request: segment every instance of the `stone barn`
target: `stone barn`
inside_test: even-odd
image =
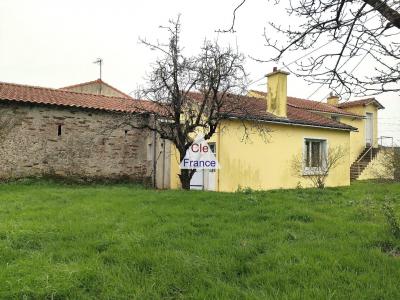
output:
[[[161,140],[151,131],[135,128],[135,123],[141,112],[140,107],[147,108],[153,104],[149,101],[136,100],[100,80],[59,89],[55,89],[0,82],[0,159],[1,163],[0,178],[6,180],[25,177],[56,176],[78,178],[89,180],[103,179],[112,180],[128,179],[133,181],[148,182],[159,188],[167,188],[169,184],[169,159],[167,159],[165,142]]]

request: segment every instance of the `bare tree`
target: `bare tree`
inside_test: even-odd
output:
[[[377,160],[378,163],[373,166],[371,171],[374,178],[383,181],[387,181],[387,180],[391,181],[395,180],[396,181],[400,181],[400,148],[396,147],[383,147],[380,152],[380,154]]]
[[[304,178],[310,181],[314,187],[322,189],[325,187],[326,180],[329,174],[329,172],[336,168],[340,164],[342,160],[349,153],[341,146],[333,146],[328,149],[327,154],[321,151],[316,155],[310,158],[305,155],[295,155],[292,160],[292,170],[294,175],[300,178]]]
[[[161,58],[157,59],[148,75],[147,86],[141,90],[140,97],[150,99],[148,108],[141,106],[139,110],[147,112],[152,116],[150,121],[143,118],[143,127],[156,132],[161,138],[171,141],[179,153],[179,157],[182,162],[187,150],[192,144],[197,132],[201,132],[207,140],[211,138],[217,130],[220,123],[227,115],[245,116],[247,107],[238,95],[244,93],[246,86],[246,74],[243,67],[244,57],[232,48],[222,48],[215,42],[205,41],[198,56],[184,56],[180,44],[180,35],[181,27],[179,19],[169,21],[169,26],[163,27],[169,34],[169,40],[167,44],[149,42],[141,38],[142,43],[161,54]],[[183,189],[189,189],[192,176],[196,170],[188,170],[182,169],[179,176]]]
[[[396,0],[334,0],[330,1],[318,0],[297,0],[283,1],[275,0],[273,4],[279,6],[284,6],[292,24],[277,24],[270,21],[268,27],[264,28],[264,36],[266,45],[277,53],[268,59],[256,59],[262,61],[285,61],[289,52],[294,52],[301,58],[285,65],[289,71],[311,83],[326,84],[338,94],[350,96],[351,94],[360,95],[373,94],[390,91],[399,92],[400,66],[400,2]],[[371,67],[367,74],[355,71],[366,58]],[[248,0],[244,0],[235,8],[232,26],[224,32],[234,31],[236,11]],[[279,40],[272,39],[270,33],[279,33]]]

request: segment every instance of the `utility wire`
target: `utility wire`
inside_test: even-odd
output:
[[[262,80],[265,79],[266,75],[263,75],[262,77],[256,80],[251,81],[248,85],[249,86],[253,85],[253,84],[257,83]]]
[[[321,84],[321,85],[308,96],[307,99],[309,99],[317,92],[324,86],[324,83]]]
[[[290,70],[288,67],[294,63],[308,56],[324,47],[333,42],[333,40],[331,40],[326,43],[315,49],[305,54],[300,57],[299,57],[287,64],[283,64],[283,66],[282,68],[287,70],[290,71]],[[253,81],[248,85],[250,86],[258,82],[266,77],[266,75],[265,75],[259,79]]]
[[[287,68],[285,69],[289,70],[288,67],[289,66],[294,63],[301,59],[302,59],[315,52],[326,46],[335,40],[331,40],[329,41],[323,45],[304,55],[294,60],[288,64],[282,64],[285,66],[282,68]]]
[[[287,64],[284,64],[283,62],[283,66],[282,68],[287,70],[290,71],[290,70],[288,67],[294,63],[304,58],[321,49],[334,41],[333,39],[313,50],[299,57]],[[249,83],[249,87],[250,86],[258,82],[266,77],[266,75],[264,75],[264,76],[260,78]],[[308,99],[321,89],[320,88],[325,84],[323,82],[319,88],[318,88],[308,97],[306,98]],[[338,70],[344,66],[350,58],[347,60],[340,66]],[[377,16],[375,15],[365,21],[366,22],[375,17]],[[363,59],[357,64],[356,68],[360,64]],[[365,41],[364,41],[362,46],[359,47],[361,47],[367,42]]]

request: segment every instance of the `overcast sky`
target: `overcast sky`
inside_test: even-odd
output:
[[[144,83],[143,79],[156,54],[138,43],[138,37],[145,37],[151,40],[165,37],[157,26],[167,24],[168,19],[182,13],[182,43],[187,54],[195,54],[205,38],[210,39],[217,39],[224,44],[238,45],[240,51],[247,55],[263,58],[268,58],[272,54],[264,46],[262,35],[267,20],[276,20],[283,24],[290,24],[291,20],[282,12],[277,11],[267,0],[250,0],[237,13],[236,34],[218,34],[215,30],[229,27],[232,20],[232,10],[240,1],[218,0],[204,0],[200,1],[180,0],[159,1],[151,0],[143,1],[121,0],[108,1],[98,0],[0,0],[0,81],[42,86],[55,88],[97,79],[98,75],[98,67],[92,63],[98,56],[104,59],[103,80],[127,93],[135,90],[137,86]],[[387,108],[379,112],[379,135],[395,136],[400,144],[400,95],[393,93],[386,93],[375,97]],[[303,98],[309,97],[318,86],[310,86],[292,74],[288,80],[288,95]],[[246,67],[251,79],[257,80],[272,70],[273,63],[258,63],[248,58]],[[310,98],[320,101],[329,93],[328,87],[323,87]],[[253,85],[253,89],[266,90],[266,80],[262,79]],[[290,61],[299,57],[294,54]]]

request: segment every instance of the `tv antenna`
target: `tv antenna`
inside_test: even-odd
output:
[[[101,58],[97,58],[97,60],[92,63],[94,63],[99,65],[99,77],[101,81],[102,78],[102,69],[103,59]]]

